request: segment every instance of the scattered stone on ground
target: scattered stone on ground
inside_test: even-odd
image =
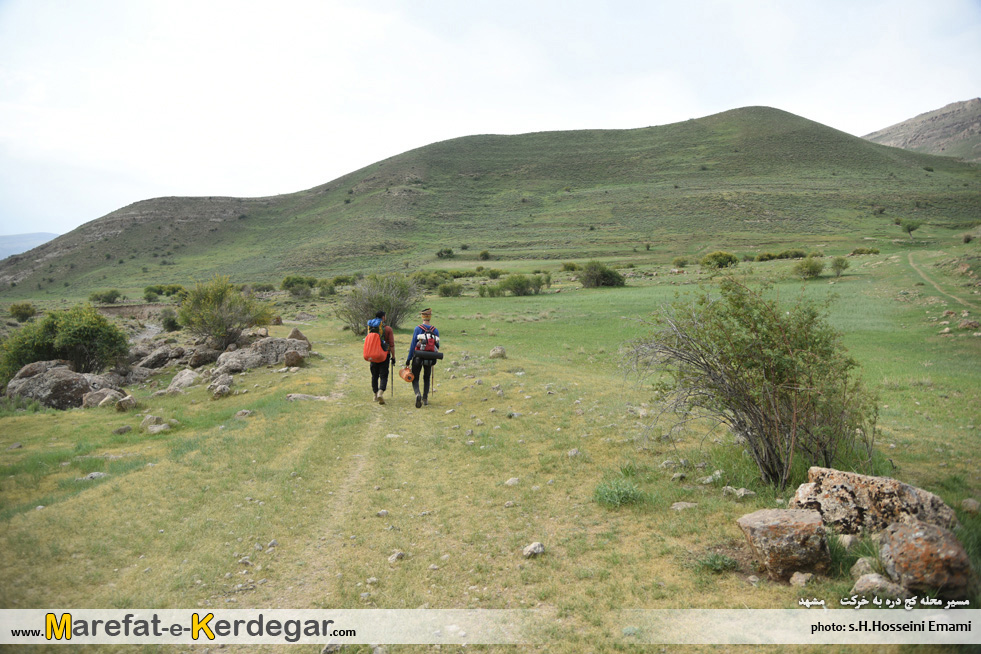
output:
[[[523,550],[523,556],[526,558],[533,558],[545,553],[545,546],[540,542],[534,542],[526,546]]]
[[[825,529],[818,511],[795,509],[763,509],[739,518],[737,523],[743,532],[757,560],[763,565],[772,580],[787,580],[796,571],[823,573],[830,568],[830,556],[825,538]]]

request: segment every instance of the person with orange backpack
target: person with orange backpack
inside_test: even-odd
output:
[[[423,404],[428,405],[428,398],[430,390],[433,366],[442,355],[439,351],[439,330],[430,323],[433,312],[429,307],[420,312],[423,323],[415,328],[410,345],[405,367],[409,367],[411,362],[413,378],[412,383],[416,398],[415,405],[419,409]],[[420,394],[419,383],[420,371],[423,375],[423,390]]]
[[[364,350],[364,357],[370,364],[374,400],[384,406],[384,393],[387,387],[389,372],[388,365],[390,360],[394,360],[394,334],[392,328],[384,323],[386,312],[379,309],[374,318],[368,321],[368,333],[365,339]]]

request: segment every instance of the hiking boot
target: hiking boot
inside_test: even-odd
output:
[[[380,397],[379,393],[376,391],[374,394],[374,396],[373,401],[378,402]]]
[[[384,392],[380,391],[377,397],[377,401],[380,405],[384,405],[385,403],[384,396],[383,398]]]
[[[422,404],[422,396],[417,394],[416,396],[415,403],[415,407],[417,408],[421,408]]]
[[[426,406],[428,406],[428,398],[424,396],[423,399],[423,404]]]

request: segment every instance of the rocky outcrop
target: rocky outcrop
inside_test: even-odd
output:
[[[763,565],[772,580],[788,580],[796,571],[823,573],[830,567],[830,556],[825,537],[825,530],[819,513],[815,511],[794,509],[765,509],[741,517],[737,521],[758,561]]]
[[[956,524],[956,514],[936,495],[890,478],[870,476],[818,467],[811,467],[808,473],[809,483],[802,484],[789,504],[789,508],[810,509],[820,513],[825,524],[833,527],[837,533],[852,534],[863,532],[880,532],[894,522],[909,522],[917,520],[941,526],[950,529]]]
[[[218,358],[216,367],[213,374],[218,375],[238,372],[266,365],[273,365],[284,361],[286,352],[293,351],[305,357],[310,351],[310,343],[305,338],[301,339],[288,338],[286,339],[269,337],[259,340],[248,348],[224,353]]]
[[[177,373],[174,377],[166,390],[167,394],[172,394],[179,393],[197,382],[200,377],[200,373],[186,369]]]
[[[939,526],[922,522],[909,523],[893,523],[882,533],[880,548],[880,558],[887,573],[893,581],[916,594],[936,594],[947,599],[962,599],[968,596],[975,580],[969,557],[952,532]]]
[[[125,396],[123,393],[111,388],[105,388],[94,391],[92,391],[83,395],[81,407],[88,408],[102,406],[114,405]]]
[[[23,367],[7,385],[6,396],[11,397],[19,396],[35,400],[45,406],[61,410],[82,406],[84,395],[105,388],[116,388],[111,380],[100,375],[76,373],[70,369],[67,361],[54,360],[31,363]]]

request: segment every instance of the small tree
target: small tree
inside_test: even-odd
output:
[[[923,222],[914,220],[904,220],[899,223],[901,228],[907,233],[912,241],[913,239],[912,232],[918,230],[922,223]]]
[[[644,375],[665,371],[670,379],[661,386],[666,393],[665,412],[677,412],[680,425],[701,417],[728,427],[734,435],[743,439],[765,482],[784,488],[790,479],[795,459],[799,455],[807,465],[848,467],[857,457],[870,464],[878,414],[875,396],[866,391],[856,375],[857,363],[846,354],[841,335],[831,327],[822,308],[801,296],[790,310],[728,277],[720,283],[721,298],[705,294],[693,303],[679,303],[661,310],[656,316],[655,333],[634,343],[630,362]]]
[[[850,264],[844,256],[838,256],[833,259],[831,263],[831,269],[834,274],[836,278],[841,276],[844,271],[850,267]]]
[[[400,272],[383,276],[372,275],[359,280],[350,293],[343,297],[335,314],[356,334],[364,334],[367,330],[367,321],[372,318],[379,309],[386,312],[386,323],[396,330],[408,316],[413,306],[423,298],[423,293],[419,286]]]
[[[797,262],[792,268],[793,274],[799,277],[803,280],[813,279],[819,277],[824,268],[824,263],[815,257],[810,256]]]
[[[89,297],[89,301],[94,303],[111,304],[115,303],[123,294],[117,289],[111,289],[100,292],[93,292]]]
[[[215,347],[223,349],[238,339],[244,329],[251,326],[268,324],[272,317],[272,310],[265,304],[255,299],[244,296],[229,280],[227,276],[216,275],[208,282],[199,282],[187,294],[178,311],[178,321],[193,334],[210,339]]]
[[[30,302],[12,303],[8,309],[11,316],[15,318],[19,323],[23,323],[36,315],[37,311],[36,307]]]
[[[289,292],[295,297],[308,297],[311,293],[312,288],[316,286],[319,281],[313,277],[307,277],[296,275],[291,275],[284,278],[281,284],[281,289]]]
[[[621,274],[601,263],[596,261],[590,261],[583,265],[578,275],[578,279],[582,284],[584,288],[593,288],[602,286],[619,287],[625,285],[625,279]]]

